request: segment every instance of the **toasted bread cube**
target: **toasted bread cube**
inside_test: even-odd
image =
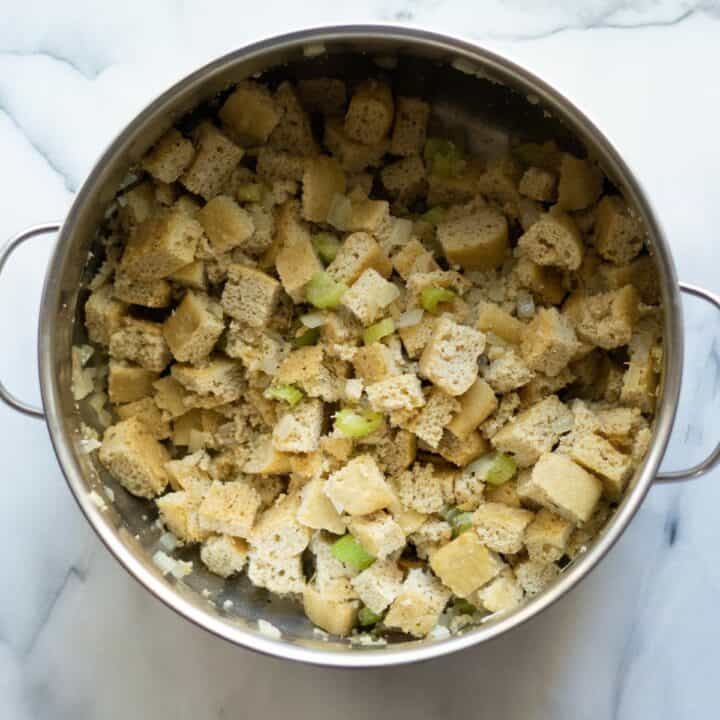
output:
[[[224,329],[223,314],[220,304],[204,294],[188,291],[179,306],[166,320],[163,327],[164,336],[175,359],[182,362],[196,363],[209,355]]]
[[[250,551],[247,572],[248,578],[254,586],[265,588],[269,591],[278,595],[299,594],[304,592],[306,585],[303,573],[301,556],[269,558]]]
[[[488,452],[490,448],[489,443],[481,436],[479,432],[473,430],[461,439],[457,437],[449,431],[445,432],[442,440],[437,449],[437,453],[446,460],[459,467],[463,467],[473,460]]]
[[[632,214],[627,205],[620,196],[606,196],[599,203],[596,211],[595,234],[595,246],[599,254],[604,258],[618,265],[624,265],[631,262],[639,253],[643,247],[644,237],[643,227],[640,218]]]
[[[561,303],[566,293],[563,283],[563,275],[557,268],[541,266],[524,257],[520,257],[516,263],[515,270],[519,283],[530,290],[547,305],[556,305]]]
[[[341,536],[345,531],[345,523],[340,515],[324,492],[325,482],[319,479],[313,479],[301,489],[301,502],[297,514],[297,518],[300,523],[310,528],[328,531]]]
[[[390,506],[396,500],[375,460],[369,455],[360,455],[349,461],[343,468],[331,474],[325,488],[325,492],[339,513],[347,513],[351,515],[366,515]]]
[[[198,510],[198,516],[200,527],[207,531],[243,538],[249,538],[260,503],[260,498],[256,491],[248,485],[237,481],[226,483],[214,481],[206,493]]]
[[[548,587],[560,574],[560,570],[557,565],[544,563],[532,560],[526,560],[515,566],[514,570],[518,583],[528,597],[531,597],[538,594]]]
[[[481,163],[471,159],[462,171],[453,175],[443,175],[439,173],[429,173],[428,178],[428,187],[426,199],[428,206],[432,207],[449,204],[464,203],[473,199],[483,192],[483,188],[487,189]]]
[[[118,198],[119,211],[118,216],[122,228],[128,232],[133,230],[136,226],[150,217],[156,211],[156,200],[153,185],[150,181],[143,181],[122,193]]]
[[[268,325],[278,302],[280,293],[280,283],[268,275],[258,270],[240,265],[233,264],[228,269],[228,280],[225,284],[221,299],[222,307],[225,313],[233,318],[253,327],[263,327]]]
[[[597,167],[586,160],[577,158],[567,153],[562,153],[560,164],[560,173],[558,185],[558,205],[562,208],[569,211],[581,210],[594,204],[602,192],[603,178],[602,173]]]
[[[164,446],[155,440],[138,418],[129,418],[106,429],[98,456],[100,461],[107,469],[109,473],[134,495],[145,498],[153,498],[162,493],[168,484],[168,476],[164,465],[171,459]]]
[[[143,167],[155,178],[164,183],[173,183],[179,178],[191,163],[195,154],[195,150],[191,141],[183,137],[175,128],[170,128],[144,157],[142,163]]]
[[[166,494],[156,500],[160,518],[165,527],[180,540],[187,543],[201,542],[207,537],[208,533],[200,528],[198,518],[198,511],[202,499],[200,495],[191,491],[179,491]]]
[[[633,462],[631,458],[615,449],[612,444],[600,436],[593,433],[586,433],[574,439],[570,451],[571,459],[586,469],[598,475],[602,479],[605,494],[608,499],[616,501],[620,499],[628,481],[633,472]]]
[[[541,370],[546,375],[552,377],[558,375],[574,357],[578,344],[574,329],[570,321],[554,308],[540,308],[531,322],[524,331],[521,346],[522,355],[529,368],[537,372]]]
[[[280,366],[276,378],[278,383],[298,385],[309,397],[319,397],[329,402],[338,400],[337,387],[330,372],[323,363],[323,345],[304,347],[294,350],[288,354]]]
[[[486,333],[490,331],[507,342],[517,345],[519,345],[527,326],[504,310],[497,304],[489,302],[481,302],[478,307],[478,311],[476,324],[476,328]]]
[[[522,402],[523,406],[530,406],[550,395],[555,394],[575,381],[576,377],[575,373],[568,367],[564,367],[557,375],[550,377],[541,373],[536,373],[532,380],[521,388],[518,393]]]
[[[495,434],[491,440],[493,446],[503,452],[512,454],[519,467],[528,467],[537,461],[543,453],[547,453],[556,443],[562,433],[571,430],[573,421],[572,413],[555,395],[551,395],[518,415]]]
[[[381,467],[389,476],[394,476],[406,469],[415,461],[417,444],[415,435],[409,431],[400,429],[393,433],[389,433],[382,438],[375,448],[377,457]]]
[[[651,354],[645,354],[637,353],[630,361],[627,369],[622,378],[622,383],[620,399],[623,403],[631,404],[638,407],[645,413],[652,413],[655,408],[658,378],[654,361]]]
[[[568,309],[568,303],[572,301],[572,296],[566,303],[562,310],[574,321],[577,334],[580,339],[607,350],[626,345],[630,342],[637,319],[639,298],[637,290],[631,284],[620,289],[588,297],[583,297],[576,307],[573,302]]]
[[[534,520],[527,528],[525,535],[525,543],[530,559],[540,563],[550,563],[558,561],[564,554],[574,528],[573,524],[564,518],[546,509],[542,508],[535,516]]]
[[[166,279],[148,280],[140,280],[122,271],[117,271],[112,290],[114,297],[126,304],[132,304],[155,308],[163,308],[169,306],[172,301],[172,286]]]
[[[199,491],[199,494],[203,494],[209,489],[211,482],[210,472],[211,464],[209,456],[203,449],[177,460],[170,460],[165,466],[169,479],[170,487],[175,490]]]
[[[615,290],[629,284],[634,286],[638,291],[643,302],[650,305],[656,305],[660,300],[660,291],[659,278],[653,257],[649,255],[642,255],[627,265],[617,266],[609,264],[603,264],[598,269],[608,289]]]
[[[436,578],[426,571],[414,567],[408,573],[400,592],[392,603],[383,622],[387,627],[396,628],[415,637],[424,637],[435,626],[450,597],[450,591]]]
[[[424,514],[439,512],[445,504],[442,485],[442,479],[431,464],[423,465],[416,463],[413,467],[400,474],[393,481],[396,488],[398,497],[403,507]]]
[[[116,404],[136,401],[153,393],[153,383],[158,379],[159,373],[122,361],[111,358],[109,364],[108,387],[108,395],[111,403]]]
[[[518,242],[518,249],[521,255],[538,265],[555,267],[566,270],[574,271],[578,269],[582,263],[584,252],[584,246],[580,232],[572,218],[561,210],[556,207],[549,212],[542,215],[520,238]]]
[[[320,441],[320,446],[322,451],[336,460],[343,462],[347,461],[351,456],[354,444],[352,438],[342,437],[333,434],[322,437]]]
[[[504,394],[501,398],[497,410],[480,425],[479,430],[485,438],[491,438],[512,419],[521,404],[519,394],[515,392]]]
[[[425,144],[430,106],[421,99],[413,97],[398,96],[396,102],[395,124],[393,130],[390,150],[393,155],[407,156],[421,154]]]
[[[474,532],[470,531],[462,534],[454,540],[440,548],[432,557],[430,561],[431,568],[444,584],[451,589],[453,593],[459,597],[465,598],[497,576],[504,566],[502,560],[485,546]]]
[[[322,432],[323,414],[323,403],[319,400],[305,400],[283,414],[278,421],[273,430],[273,447],[280,452],[305,453],[312,452],[318,449]]]
[[[345,132],[351,139],[366,145],[374,145],[381,141],[388,133],[393,123],[394,105],[391,89],[386,83],[372,79],[368,79],[357,86],[351,98],[345,118],[344,126]]]
[[[228,127],[239,142],[248,146],[260,145],[264,144],[280,120],[280,112],[270,92],[261,84],[251,81],[242,81],[238,86],[226,99],[218,114],[223,123]]]
[[[350,580],[362,603],[374,613],[382,614],[401,592],[403,579],[403,572],[393,560],[379,560]]]
[[[366,327],[382,316],[385,309],[399,297],[400,292],[396,285],[386,280],[372,268],[367,268],[362,274],[344,294],[341,299],[341,304],[353,313]]]
[[[531,167],[526,170],[521,179],[518,187],[520,194],[537,201],[544,202],[551,202],[555,200],[557,195],[557,178],[554,173],[544,169],[536,167]]]
[[[518,483],[518,492],[521,498],[528,498],[537,503],[576,524],[580,524],[589,520],[602,494],[602,484],[599,479],[587,472],[567,456],[548,452],[541,456],[529,475]]]
[[[483,544],[491,550],[505,554],[511,554],[518,553],[522,549],[525,531],[534,518],[534,513],[527,510],[512,507],[502,503],[486,502],[478,507],[472,517],[473,526]]]
[[[252,475],[279,475],[289,473],[291,469],[290,458],[287,453],[279,452],[274,448],[270,436],[259,438],[250,456],[242,467],[243,472]]]
[[[121,325],[127,311],[127,305],[123,302],[114,298],[112,285],[103,285],[91,293],[85,304],[85,324],[90,341],[103,346],[108,346],[112,335]]]
[[[512,480],[506,482],[501,485],[493,487],[487,487],[484,494],[486,502],[506,504],[511,507],[522,508],[522,503],[517,491],[517,481]]]
[[[197,217],[210,241],[212,249],[219,254],[227,252],[237,247],[243,247],[253,234],[254,230],[253,221],[249,213],[231,198],[226,195],[218,195],[213,198],[198,212]]]
[[[372,269],[385,278],[389,277],[392,271],[392,263],[380,246],[369,234],[362,232],[356,232],[347,236],[334,259],[327,268],[327,272],[337,281],[350,285],[356,282],[365,270]]]
[[[493,207],[480,208],[471,214],[450,219],[440,223],[437,228],[437,236],[445,256],[451,265],[458,265],[467,270],[487,271],[500,267],[504,261],[509,248],[507,220],[503,214]]]
[[[438,271],[440,269],[433,256],[418,240],[413,238],[406,243],[392,258],[392,263],[395,270],[401,277],[402,279],[407,281],[410,276],[416,273],[428,273]]]
[[[256,169],[258,176],[270,182],[285,181],[301,181],[304,173],[306,158],[299,155],[281,151],[271,147],[263,146],[258,150]]]
[[[448,316],[442,316],[437,320],[431,337],[424,349],[419,362],[420,373],[448,394],[454,396],[463,395],[476,380],[478,371],[477,361],[485,346],[485,338],[484,334],[470,327],[458,324]]]
[[[233,171],[243,157],[244,151],[236,145],[226,136],[209,122],[204,122],[196,129],[196,154],[188,169],[180,178],[180,182],[191,192],[201,196],[208,201],[220,192]]]
[[[205,268],[205,264],[203,260],[196,260],[168,276],[168,280],[173,282],[182,287],[198,290],[206,290],[207,286],[207,282]]]
[[[597,410],[595,414],[600,425],[595,431],[610,440],[613,445],[623,448],[632,445],[636,433],[646,425],[639,407],[616,407]]]
[[[386,345],[380,342],[375,342],[370,345],[358,349],[354,356],[352,361],[356,376],[361,379],[367,384],[372,384],[391,376],[400,374],[400,369],[392,352]]]
[[[324,144],[340,162],[344,170],[353,173],[362,171],[369,167],[377,167],[381,165],[383,157],[387,153],[390,144],[388,140],[384,139],[373,145],[367,145],[355,141],[346,135],[342,119],[334,117],[328,117],[325,122],[324,135]]]
[[[406,352],[411,359],[415,359],[419,358],[430,340],[434,331],[437,318],[429,313],[425,313],[420,322],[412,326],[401,328],[398,332]]]
[[[389,196],[399,202],[405,204],[409,204],[424,194],[426,187],[426,172],[424,164],[419,155],[412,155],[385,166],[380,173],[381,181]]]
[[[444,430],[449,424],[451,419],[460,409],[460,403],[453,397],[448,395],[438,387],[433,387],[430,392],[426,402],[416,417],[412,420],[410,428],[414,434],[432,448],[436,449],[442,439]]]
[[[494,360],[484,369],[483,374],[486,381],[497,393],[504,394],[510,392],[527,384],[534,378],[535,374],[527,365],[520,355],[514,351],[508,349],[498,358]]]
[[[345,173],[336,158],[320,155],[306,161],[303,177],[302,215],[305,220],[320,223],[326,223],[331,203],[335,194],[345,195],[346,187],[346,180]]]
[[[144,397],[136,401],[117,406],[116,411],[119,418],[123,420],[135,417],[139,419],[154,438],[158,440],[167,439],[170,435],[170,426],[168,420],[166,420],[158,407],[151,397]]]
[[[391,376],[367,386],[366,391],[371,407],[378,412],[388,412],[396,410],[412,410],[420,407],[425,404],[425,399],[420,381],[415,374],[404,374]]]
[[[345,636],[349,635],[356,622],[358,609],[357,601],[339,601],[326,598],[324,594],[315,589],[310,585],[306,585],[303,594],[303,605],[306,616],[316,625],[332,635]]]
[[[261,513],[258,517],[249,539],[254,552],[266,558],[285,558],[297,556],[307,548],[312,532],[298,521],[297,514],[301,501],[298,492],[290,495],[280,495],[271,507]]]
[[[317,146],[312,131],[308,115],[301,105],[293,85],[285,80],[276,90],[274,99],[281,111],[280,121],[268,138],[268,144],[277,149],[292,152],[304,156],[314,155],[317,151]]]
[[[200,559],[211,572],[226,579],[243,571],[248,559],[248,548],[247,543],[240,539],[227,535],[213,535],[203,542],[200,551]]]
[[[380,511],[364,516],[351,518],[348,525],[349,532],[354,536],[367,552],[376,558],[383,559],[405,546],[405,535],[401,528],[391,515],[384,511]]]
[[[183,415],[187,410],[184,400],[188,394],[184,387],[174,378],[169,375],[156,380],[152,384],[150,393],[154,392],[154,401],[158,408],[172,419]]]
[[[220,356],[210,356],[209,358],[194,365],[180,363],[176,363],[171,366],[171,374],[189,393],[195,393],[200,396],[212,396],[224,403],[231,402],[237,399],[242,391],[242,367],[240,363],[231,359]],[[189,406],[186,398],[185,403]]]
[[[491,613],[507,612],[514,609],[523,601],[523,591],[517,582],[512,571],[508,567],[488,584],[477,591],[474,597],[482,608]]]
[[[324,115],[338,115],[344,112],[346,101],[346,87],[344,81],[336,78],[318,77],[298,81],[298,94],[305,109],[311,112],[319,112]]]
[[[193,261],[197,244],[202,234],[202,228],[199,223],[177,209],[171,209],[151,217],[139,224],[131,234],[120,262],[120,271],[136,279],[146,281],[155,280],[164,278]]]

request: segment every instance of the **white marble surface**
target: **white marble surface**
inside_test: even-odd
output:
[[[3,591],[0,595],[0,719],[166,718],[304,717],[494,718],[674,720],[717,717],[717,669],[720,662],[720,573],[715,557],[720,535],[714,503],[720,504],[720,473],[690,485],[654,488],[625,537],[584,584],[543,615],[504,638],[456,656],[414,667],[352,673],[290,665],[233,648],[177,618],[128,578],[88,529],[64,484],[43,425],[0,407],[0,450],[5,475],[0,486],[0,541],[5,550]],[[62,217],[100,148],[157,92],[197,65],[256,38],[311,25],[348,22],[398,22],[464,35],[525,63],[575,99],[612,138],[645,183],[666,226],[682,278],[720,291],[713,255],[720,225],[718,117],[720,113],[720,88],[715,71],[720,61],[720,6],[716,0],[592,0],[486,0],[369,0],[363,6],[323,1],[150,2],[27,1],[3,4],[0,28],[0,154],[5,180],[0,199],[0,238],[33,223]],[[50,245],[46,238],[19,252],[0,283],[0,376],[25,398],[37,398],[34,352],[37,303]],[[694,305],[688,308],[689,352],[683,406],[670,454],[674,466],[696,458],[713,442],[718,394],[718,318]]]

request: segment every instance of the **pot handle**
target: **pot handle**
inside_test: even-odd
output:
[[[700,477],[708,472],[720,462],[720,443],[718,443],[710,454],[703,460],[690,468],[657,474],[656,480],[663,482],[667,482],[691,480]],[[682,292],[690,294],[715,306],[716,309],[720,310],[720,296],[708,290],[686,283],[680,282],[679,287]]]
[[[1,275],[5,265],[10,256],[19,245],[31,238],[40,235],[57,232],[61,228],[61,223],[48,223],[30,227],[11,238],[0,251],[0,273]],[[0,399],[9,406],[18,411],[32,417],[44,419],[44,413],[42,408],[26,403],[16,397],[7,389],[2,381],[0,381]]]

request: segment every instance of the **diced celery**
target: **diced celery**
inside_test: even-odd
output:
[[[382,620],[382,615],[377,614],[364,605],[358,612],[358,622],[360,626],[365,627],[371,626],[376,624]]]
[[[363,546],[350,534],[346,534],[336,541],[332,547],[332,553],[334,557],[343,563],[359,571],[361,571],[371,566],[374,562],[375,558],[367,552]]]
[[[419,219],[432,225],[436,226],[444,221],[446,214],[446,208],[439,206],[431,208],[421,215]]]
[[[312,244],[321,260],[327,265],[335,259],[340,246],[340,242],[336,235],[328,232],[320,232],[312,236]]]
[[[302,391],[293,385],[289,384],[281,384],[268,387],[263,394],[265,398],[284,402],[293,407],[302,399],[304,395]]]
[[[466,512],[458,512],[449,521],[452,528],[453,537],[456,537],[472,528],[472,513]]]
[[[381,426],[383,417],[381,413],[366,411],[361,413],[351,409],[342,409],[335,414],[335,427],[343,436],[351,438],[360,438],[369,435]]]
[[[446,288],[432,287],[428,287],[422,290],[420,299],[423,309],[432,313],[436,313],[439,304],[445,302],[451,302],[456,296],[455,292]]]
[[[475,606],[465,599],[461,598],[457,598],[454,602],[452,606],[456,613],[462,615],[472,615],[478,610]]]
[[[425,145],[424,152],[424,157],[430,173],[446,176],[455,176],[461,173],[465,167],[466,163],[461,150],[450,140],[439,138],[428,138]]]
[[[235,193],[239,202],[261,202],[263,195],[263,188],[261,184],[257,183],[246,183],[238,186]]]
[[[485,483],[496,486],[501,485],[510,480],[515,475],[517,468],[515,461],[509,456],[499,452],[491,452],[479,458],[466,467],[465,472],[473,475]]]
[[[347,286],[340,282],[336,282],[327,272],[315,272],[307,284],[305,290],[306,298],[309,303],[320,309],[332,309],[337,307],[343,294],[347,290]]]
[[[388,335],[392,334],[395,330],[395,325],[393,319],[389,318],[386,318],[366,328],[363,333],[363,338],[365,345],[369,345],[379,340]]]
[[[319,326],[314,328],[311,328],[293,339],[293,345],[297,348],[314,345],[318,342],[320,335],[320,330]]]

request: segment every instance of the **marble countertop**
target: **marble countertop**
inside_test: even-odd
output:
[[[0,541],[6,549],[4,590],[0,595],[0,719],[229,718],[259,715],[270,718],[463,718],[583,720],[708,718],[717,715],[717,669],[720,662],[720,571],[714,560],[720,537],[714,502],[720,504],[720,472],[694,483],[653,488],[633,524],[598,569],[578,588],[544,614],[506,636],[461,654],[417,666],[379,671],[339,671],[292,665],[235,648],[180,620],[130,579],[89,530],[62,480],[43,424],[0,407],[0,448],[5,474],[0,490]],[[328,1],[265,0],[259,8],[244,2],[122,2],[28,0],[4,6],[0,33],[0,154],[6,179],[0,199],[0,239],[32,223],[62,218],[94,159],[114,134],[157,93],[188,71],[222,53],[259,38],[312,25],[357,22],[392,22],[463,35],[523,63],[568,94],[604,129],[643,180],[666,227],[681,278],[720,291],[713,251],[720,222],[718,195],[720,85],[712,71],[720,61],[720,3],[716,0],[607,0],[548,2],[420,0],[369,0],[360,7]],[[717,317],[694,302],[686,303],[688,350],[682,406],[666,465],[678,467],[698,458],[714,443],[720,386]],[[23,398],[36,399],[35,332],[39,296],[51,240],[45,237],[16,253],[0,283],[1,378]]]

